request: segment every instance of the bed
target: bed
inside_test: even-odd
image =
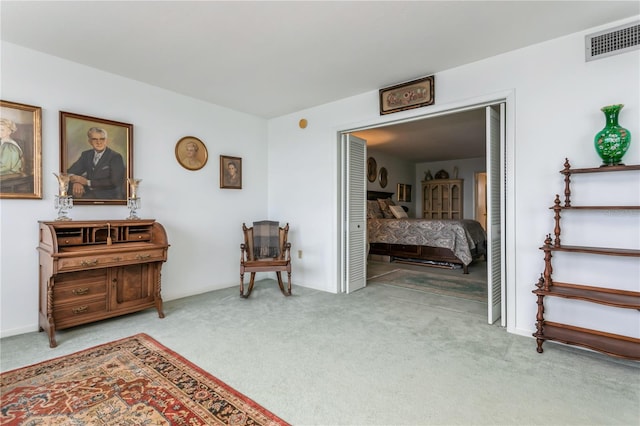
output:
[[[368,191],[367,198],[367,236],[369,244],[369,254],[385,255],[398,260],[413,260],[433,262],[435,264],[446,264],[461,265],[464,274],[468,273],[468,266],[474,261],[486,256],[486,233],[478,221],[466,219],[460,220],[439,220],[389,217],[388,213],[381,216],[375,208],[375,204],[379,204],[378,199],[385,199],[384,194],[390,194],[378,191]]]

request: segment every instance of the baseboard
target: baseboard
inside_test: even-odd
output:
[[[4,338],[23,334],[39,331],[39,327],[40,326],[37,325],[33,326],[28,326],[22,327],[6,330],[0,330],[0,338]]]

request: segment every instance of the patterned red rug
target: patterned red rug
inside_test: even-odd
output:
[[[33,425],[87,425],[91,424],[114,425],[288,425],[283,420],[146,335],[140,334],[30,366],[0,374],[0,425],[28,424]]]

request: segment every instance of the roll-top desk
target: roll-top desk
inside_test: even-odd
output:
[[[167,259],[168,243],[166,233],[162,225],[152,220],[57,221],[39,221],[39,327],[48,333],[50,347],[57,347],[54,331],[155,307],[160,318],[164,317],[161,294],[161,266]]]

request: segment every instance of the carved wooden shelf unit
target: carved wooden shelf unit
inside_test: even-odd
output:
[[[572,210],[639,210],[640,206],[572,206],[570,184],[572,174],[635,171],[640,170],[640,165],[571,169],[568,159],[560,173],[565,176],[565,204],[561,205],[560,196],[556,195],[553,208],[555,219],[554,239],[548,234],[541,249],[544,253],[545,269],[533,292],[537,297],[536,331],[533,335],[536,339],[538,352],[543,353],[542,345],[545,340],[552,340],[568,344],[581,346],[614,356],[640,361],[640,339],[548,321],[544,320],[544,297],[560,297],[565,299],[578,300],[625,309],[640,310],[640,292],[611,288],[604,288],[586,285],[557,282],[553,281],[551,276],[553,270],[551,261],[553,252],[583,253],[597,255],[635,257],[640,257],[640,250],[632,249],[574,246],[561,244],[560,212]]]
[[[422,182],[423,206],[423,218],[428,219],[454,219],[458,220],[463,219],[463,179],[435,179]]]
[[[153,307],[157,309],[160,318],[164,318],[161,295],[161,266],[167,259],[168,244],[166,233],[162,225],[152,220],[103,220],[97,221],[81,221],[39,222],[39,285],[40,289],[39,318],[40,330],[48,333],[50,347],[56,347],[55,331]]]

